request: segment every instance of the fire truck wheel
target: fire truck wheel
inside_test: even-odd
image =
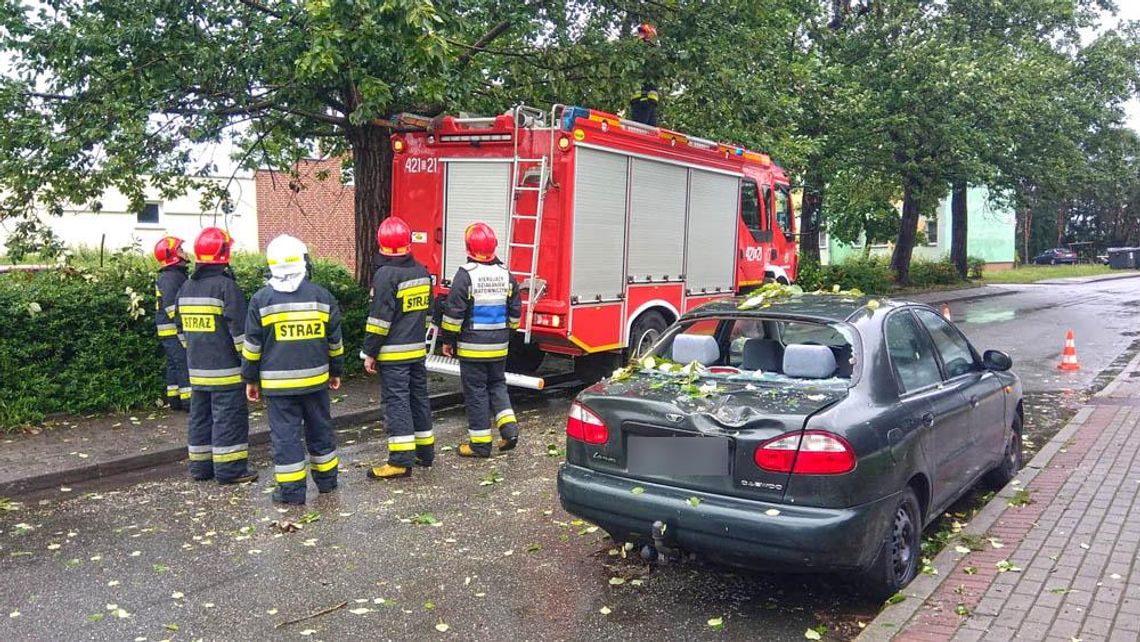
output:
[[[539,348],[537,344],[532,343],[528,344],[523,341],[521,337],[514,337],[511,341],[507,361],[507,371],[527,375],[535,375],[543,363],[546,353]]]
[[[651,310],[640,315],[633,323],[630,330],[628,354],[630,358],[645,356],[651,347],[668,327],[668,323],[661,313]]]

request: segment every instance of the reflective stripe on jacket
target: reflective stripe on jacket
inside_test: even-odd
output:
[[[177,295],[175,322],[178,337],[185,342],[191,387],[200,390],[218,390],[241,387],[241,360],[240,353],[244,340],[244,329],[246,313],[246,302],[243,294],[223,265],[203,265],[197,269],[192,277],[183,284]]]
[[[158,337],[164,339],[177,337],[177,330],[174,318],[176,309],[178,292],[188,278],[188,267],[183,263],[161,268],[156,278],[155,291],[155,304],[154,319]]]
[[[244,331],[242,375],[246,382],[259,383],[265,395],[300,395],[317,391],[327,384],[329,378],[342,376],[344,353],[341,329],[341,314],[336,300],[328,290],[305,279],[295,292],[279,292],[268,286],[262,288],[251,298]]]
[[[432,298],[430,277],[428,271],[411,257],[407,256],[398,258],[385,258],[381,262],[372,280],[373,296],[365,330],[364,353],[383,364],[407,363],[425,358],[427,353],[425,341],[428,316]]]
[[[441,327],[447,340],[456,342],[456,354],[460,359],[485,361],[506,359],[512,331],[519,327],[521,312],[521,299],[515,279],[498,260],[486,263],[470,262],[458,269],[442,308]]]

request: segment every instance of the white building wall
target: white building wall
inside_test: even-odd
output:
[[[203,211],[199,201],[202,194],[196,189],[182,196],[164,201],[155,189],[146,189],[147,202],[158,205],[158,222],[154,224],[138,222],[136,214],[128,212],[128,198],[116,189],[111,189],[100,198],[102,209],[99,213],[92,212],[87,206],[65,208],[63,216],[51,216],[42,211],[39,215],[69,248],[84,246],[94,248],[102,246],[110,252],[139,242],[143,252],[149,254],[159,239],[167,235],[183,238],[186,242],[186,248],[191,254],[193,241],[202,228],[216,225],[228,230],[234,239],[235,251],[258,251],[256,195],[255,180],[251,177],[206,179],[227,185],[235,209],[228,216],[219,209]],[[0,254],[6,253],[4,242],[16,221],[0,221]]]

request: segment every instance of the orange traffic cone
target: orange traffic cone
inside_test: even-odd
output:
[[[948,321],[952,321],[951,311],[948,304],[943,304],[941,311],[942,316]]]
[[[1058,369],[1064,371],[1076,371],[1080,370],[1080,366],[1078,362],[1073,331],[1069,330],[1066,336],[1066,340],[1061,359]]]

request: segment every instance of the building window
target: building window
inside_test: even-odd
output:
[[[157,225],[159,222],[159,204],[155,203],[146,203],[141,211],[137,215],[137,224],[142,225]]]
[[[938,245],[938,219],[927,218],[926,221],[926,229],[927,243],[930,245]]]

